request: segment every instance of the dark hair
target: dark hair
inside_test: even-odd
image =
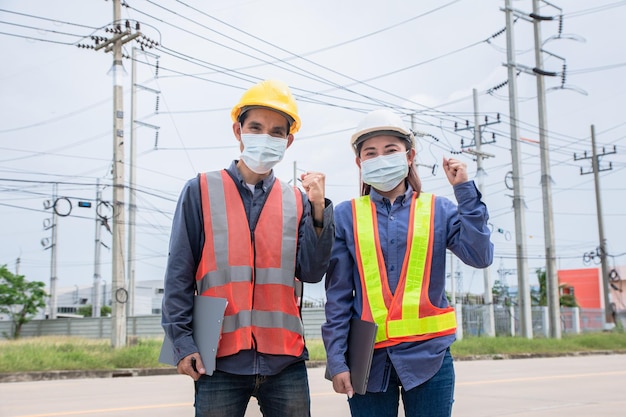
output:
[[[255,107],[249,107],[247,108],[242,109],[238,118],[238,122],[243,126],[247,117],[248,111],[246,111]],[[285,117],[287,126],[287,134],[289,134],[291,127],[291,122],[289,117],[283,113],[276,110],[275,109],[267,108],[267,109],[275,111],[279,113]],[[257,106],[257,108],[259,107],[263,107],[261,106]]]

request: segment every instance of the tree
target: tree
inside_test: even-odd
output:
[[[91,317],[92,315],[92,307],[91,303],[86,305],[82,306],[78,309],[78,314],[79,314],[85,317]],[[112,310],[110,306],[103,305],[100,309],[100,317],[106,317],[111,315]]]
[[[493,300],[494,304],[510,306],[511,302],[509,292],[509,287],[505,284],[499,280],[496,280],[492,288]]]
[[[531,299],[534,305],[543,306],[547,306],[547,291],[546,278],[546,274],[545,270],[541,269],[536,270],[539,286],[539,291],[531,291]]]
[[[546,274],[545,270],[541,269],[536,269],[539,285],[539,291],[531,295],[535,305],[543,306],[547,306],[547,293]],[[559,302],[560,306],[567,307],[578,307],[578,304],[574,295],[572,294],[562,294],[559,298]],[[562,284],[559,287],[559,293],[562,293],[560,290],[566,285]]]
[[[35,315],[38,311],[46,306],[46,299],[47,295],[44,289],[45,285],[43,282],[33,281],[27,281],[23,275],[16,275],[10,272],[5,265],[0,266],[0,313],[9,315],[13,324],[13,331],[11,335],[4,336],[18,339],[23,325],[33,319]]]

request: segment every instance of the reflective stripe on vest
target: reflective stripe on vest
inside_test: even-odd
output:
[[[302,197],[299,190],[276,180],[267,197],[254,231],[250,230],[243,203],[236,185],[227,172],[223,171],[200,174],[200,180],[205,240],[196,274],[198,294],[228,299],[217,357],[235,354],[241,350],[254,349],[261,353],[299,356],[304,348],[304,331],[295,294],[295,275],[298,229],[302,214]]]
[[[428,293],[432,256],[434,217],[434,195],[422,193],[418,199],[415,192],[412,197],[407,241],[407,248],[397,288],[393,296],[389,287],[378,231],[376,208],[367,195],[352,201],[354,232],[357,261],[363,292],[362,319],[376,322],[379,326],[376,341],[376,347],[383,347],[406,341],[425,340],[445,334],[453,334],[456,328],[456,316],[452,307],[438,308],[431,303]]]

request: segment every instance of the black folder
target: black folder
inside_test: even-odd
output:
[[[348,339],[347,362],[350,372],[352,385],[355,393],[362,395],[366,393],[369,376],[378,326],[376,323],[365,321],[356,317],[351,319]],[[331,379],[327,369],[325,377]]]
[[[226,299],[220,298],[194,295],[193,318],[192,324],[193,328],[193,338],[198,348],[201,358],[206,370],[206,375],[212,375],[215,368],[217,349],[221,333],[224,314],[227,303]],[[159,358],[159,362],[176,366],[177,364],[174,359],[173,344],[170,339],[165,335]]]

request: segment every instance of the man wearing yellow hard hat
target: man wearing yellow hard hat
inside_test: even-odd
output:
[[[173,220],[163,302],[162,324],[166,334],[173,343],[178,372],[192,377],[195,382],[195,416],[244,416],[250,397],[255,396],[265,417],[310,417],[310,399],[305,361],[308,357],[300,311],[301,283],[319,283],[326,272],[334,239],[333,205],[325,196],[325,175],[318,172],[306,172],[300,176],[303,191],[274,177],[273,168],[282,158],[301,125],[296,102],[287,85],[277,80],[264,80],[247,90],[232,110],[233,133],[240,146],[241,157],[224,170],[202,173],[187,182],[181,193]],[[227,303],[213,372],[207,370],[193,338],[193,328],[202,324],[202,318],[192,317],[195,294],[202,296],[225,298]]]

